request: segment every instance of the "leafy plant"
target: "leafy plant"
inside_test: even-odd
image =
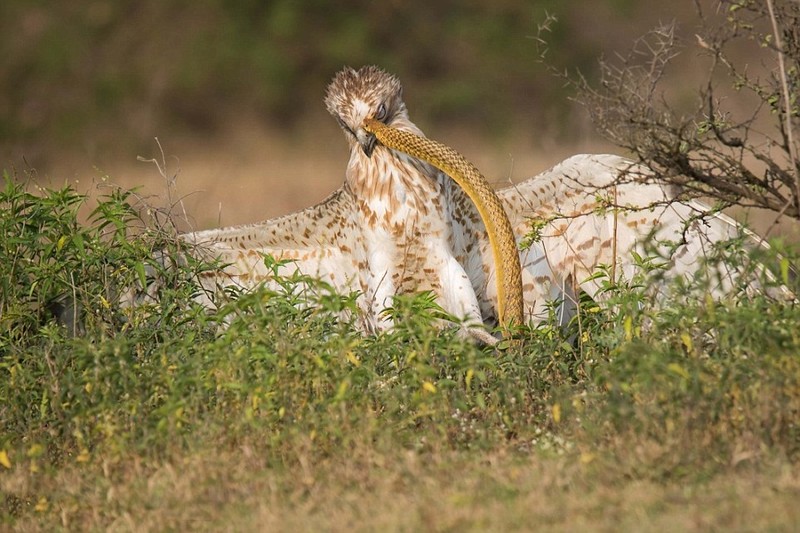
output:
[[[32,193],[7,176],[0,202],[2,290],[0,297],[0,469],[6,509],[0,520],[11,526],[104,526],[145,509],[180,530],[195,518],[172,514],[175,508],[207,508],[205,486],[225,508],[241,507],[242,475],[260,503],[267,492],[289,500],[300,494],[314,503],[322,486],[366,498],[379,479],[395,479],[391,492],[409,494],[433,480],[467,479],[481,487],[496,474],[510,479],[489,482],[489,501],[513,502],[533,490],[518,477],[535,463],[566,483],[621,486],[628,481],[691,484],[730,474],[744,462],[765,475],[776,461],[794,469],[800,456],[800,340],[797,307],[759,295],[716,301],[702,297],[708,285],[700,278],[663,286],[657,303],[651,293],[662,267],[657,257],[641,256],[630,280],[619,279],[608,267],[595,273],[604,293],[596,302],[582,294],[575,319],[562,329],[555,319],[523,332],[522,343],[498,353],[461,338],[455,328],[441,328],[442,313],[429,294],[396,297],[390,310],[395,329],[369,337],[359,332],[356,294],[338,295],[327,284],[300,274],[276,278],[273,286],[220,298],[213,314],[194,303],[197,273],[216,266],[192,261],[168,229],[138,214],[131,192],[116,191],[104,199],[85,226],[75,216],[83,198],[70,189]],[[82,327],[65,328],[52,316],[50,302],[65,293],[78,305]],[[175,491],[159,492],[164,474],[194,481]],[[734,246],[719,250],[732,261],[747,260]],[[209,512],[209,521],[225,520],[225,510]],[[265,256],[265,264],[277,273],[281,263]]]

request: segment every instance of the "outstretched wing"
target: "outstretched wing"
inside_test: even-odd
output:
[[[236,286],[247,290],[261,284],[270,283],[274,272],[265,265],[264,256],[271,255],[277,260],[289,260],[278,269],[278,275],[291,275],[295,270],[329,283],[338,291],[344,293],[354,290],[358,279],[356,263],[353,254],[353,198],[347,190],[339,189],[319,204],[297,212],[259,223],[187,233],[180,237],[192,247],[192,253],[202,259],[219,261],[224,267],[215,271],[204,273],[201,280],[205,289],[214,291],[221,287]]]
[[[590,277],[600,265],[609,267],[612,275],[631,278],[636,268],[632,251],[645,252],[644,245],[652,245],[650,252],[658,253],[665,262],[664,277],[692,276],[702,271],[714,284],[709,288],[714,296],[725,294],[737,283],[740,273],[737,268],[723,263],[709,264],[719,244],[740,236],[743,230],[735,221],[722,214],[707,215],[711,209],[697,201],[677,201],[671,188],[657,182],[650,173],[630,160],[615,155],[577,155],[530,179],[499,191],[518,240],[529,245],[521,254],[526,310],[528,319],[539,321],[546,317],[546,304],[556,299],[565,300],[564,319],[579,287],[593,297],[598,296],[601,282]],[[494,275],[490,249],[484,232],[468,219],[463,219],[461,230],[478,240],[479,246],[465,258],[485,317],[494,315]],[[754,245],[761,245],[761,241],[750,233]]]

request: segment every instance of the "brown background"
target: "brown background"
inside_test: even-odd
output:
[[[378,64],[402,77],[411,117],[428,135],[458,148],[498,185],[532,176],[574,153],[618,151],[595,134],[585,112],[571,101],[572,94],[550,70],[581,72],[592,78],[598,57],[624,53],[640,35],[661,22],[675,22],[686,46],[666,85],[675,102],[691,102],[693,91],[705,81],[694,37],[700,23],[692,1],[654,3],[617,0],[462,2],[242,2],[231,5],[213,0],[201,3],[143,1],[37,2],[9,0],[0,7],[0,80],[0,163],[20,180],[31,170],[36,182],[53,188],[69,182],[90,195],[104,194],[106,184],[137,188],[157,206],[176,204],[190,216],[183,229],[253,222],[313,204],[341,184],[348,155],[345,140],[321,102],[328,79],[343,65]],[[536,36],[548,13],[558,18],[549,34],[544,63]],[[161,159],[166,163],[166,180],[154,164],[138,161],[136,156]],[[743,58],[763,67],[757,51],[742,50]],[[717,3],[702,2],[707,14]],[[759,218],[756,227],[770,223]]]

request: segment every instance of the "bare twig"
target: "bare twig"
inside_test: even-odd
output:
[[[593,84],[580,75],[566,80],[578,90],[576,100],[587,108],[595,125],[608,140],[629,151],[659,178],[676,186],[683,196],[702,196],[714,198],[728,205],[764,208],[800,220],[800,171],[794,130],[797,126],[794,93],[800,81],[796,70],[800,65],[800,2],[792,0],[769,0],[768,6],[761,0],[739,0],[735,2],[723,2],[714,17],[707,17],[700,13],[704,33],[695,35],[698,49],[710,58],[705,86],[697,92],[696,106],[692,111],[680,109],[669,102],[663,91],[668,67],[681,50],[675,28],[668,26],[656,28],[636,42],[629,53],[612,61],[600,60],[600,81]],[[746,66],[741,70],[735,58],[726,54],[729,46],[744,42],[770,42],[778,52],[780,74],[764,80],[750,74]],[[726,74],[733,90],[758,98],[745,117],[739,117],[722,106],[732,98],[721,95],[719,84],[721,72]],[[778,116],[778,135],[763,131],[757,125],[774,116]],[[768,30],[766,37],[760,27]]]
[[[189,218],[182,197],[178,197],[177,201],[173,201],[174,193],[176,186],[177,178],[179,170],[175,172],[172,176],[168,175],[167,170],[167,166],[165,154],[162,145],[156,136],[155,141],[159,149],[161,156],[160,161],[155,158],[148,159],[141,156],[137,156],[137,160],[141,162],[151,163],[155,164],[159,173],[165,181],[167,188],[167,195],[170,206],[179,205],[183,215],[183,219],[188,222]]]
[[[784,61],[783,47],[772,0],[766,0],[773,32],[778,60],[781,88],[784,104],[784,125],[788,148],[787,147],[791,165],[794,175],[795,181],[795,203],[800,209],[800,170],[798,170],[796,147],[793,138],[793,128],[791,120],[792,113],[790,95],[786,74],[786,67]]]

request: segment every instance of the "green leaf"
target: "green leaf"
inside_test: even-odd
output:
[[[670,363],[667,367],[668,370],[673,373],[682,377],[687,380],[691,377],[687,370],[680,365],[676,363]]]
[[[73,243],[81,254],[84,254],[85,252],[83,236],[79,231],[78,233],[74,234],[72,238]]]
[[[134,268],[139,278],[142,287],[147,287],[147,279],[145,267],[143,262],[139,261],[134,263]]]

